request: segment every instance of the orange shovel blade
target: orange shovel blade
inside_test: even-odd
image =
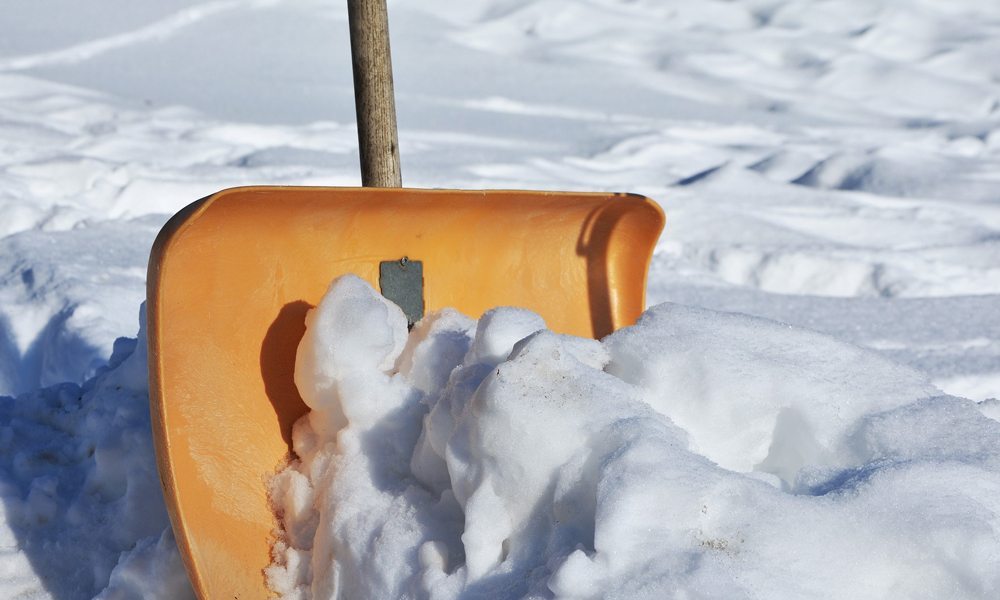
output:
[[[226,190],[192,204],[169,221],[156,240],[149,262],[148,299],[151,410],[159,471],[177,541],[196,590],[201,598],[268,598],[263,569],[268,565],[276,522],[267,498],[266,481],[289,457],[292,423],[306,411],[293,382],[295,351],[304,331],[304,313],[319,301],[334,277],[353,272],[379,289],[379,264],[405,257],[422,262],[426,311],[452,307],[474,318],[493,306],[522,306],[539,313],[553,331],[597,338],[634,322],[644,308],[646,276],[653,248],[664,223],[663,212],[647,198],[623,194],[346,188],[249,187]]]

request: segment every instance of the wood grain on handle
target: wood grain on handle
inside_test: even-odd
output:
[[[387,15],[386,0],[348,0],[348,6],[360,155],[363,187],[402,187],[401,179]]]

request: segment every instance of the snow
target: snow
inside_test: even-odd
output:
[[[677,534],[702,535],[701,564],[676,581],[703,595],[823,596],[826,588],[861,597],[996,597],[996,555],[994,423],[1000,414],[1000,62],[1000,4],[979,1],[765,0],[714,1],[430,0],[390,3],[403,176],[407,186],[632,191],[660,201],[669,223],[653,259],[645,324],[596,346],[540,334],[528,345],[574,348],[586,379],[608,351],[608,372],[630,391],[621,394],[656,408],[641,425],[651,456],[672,456],[707,486],[676,497],[670,470],[645,470],[648,485],[610,485],[608,502],[637,507],[667,496],[678,517],[651,546],[681,562]],[[98,7],[65,0],[9,6],[0,22],[0,398],[0,596],[34,598],[181,597],[184,579],[163,512],[149,446],[143,362],[131,337],[144,294],[145,262],[157,228],[181,206],[221,188],[244,184],[355,185],[359,183],[345,10],[327,3],[230,0],[106,1]],[[439,317],[440,345],[416,345],[399,366],[407,385],[425,392],[440,388],[471,346],[484,353],[471,360],[493,364],[536,324],[528,314],[500,312],[484,320],[498,319],[494,341],[469,339],[474,323],[453,313]],[[600,549],[591,546],[552,571],[551,586],[574,594],[632,580],[633,562],[594,563]],[[420,446],[413,469],[440,491],[442,439]],[[447,561],[436,544],[416,553],[423,570],[439,574],[459,563],[446,535]],[[595,519],[610,543],[647,543],[628,524]],[[621,473],[642,469],[640,458],[621,458]],[[492,564],[488,552],[474,561],[479,575]],[[454,591],[454,576],[434,584]],[[709,513],[688,514],[700,500]],[[773,583],[759,578],[781,567]]]
[[[0,493],[3,499],[3,576],[0,585],[5,597],[89,597],[99,594],[105,598],[145,597],[152,588],[165,598],[191,594],[169,527],[152,448],[144,329],[140,327],[138,339],[119,338],[108,364],[84,384],[62,383],[13,398],[0,398]]]
[[[361,280],[347,275],[334,283],[319,306],[310,312],[298,352],[295,382],[311,409],[292,432],[297,461],[273,480],[272,495],[286,530],[267,575],[273,589],[290,598],[361,597],[495,598],[670,597],[976,598],[993,596],[1000,587],[995,565],[1000,557],[1000,423],[984,415],[974,402],[941,395],[922,373],[833,338],[762,319],[670,304],[653,307],[637,322],[600,342],[552,334],[538,316],[519,308],[497,308],[475,322],[452,311],[428,315],[403,343],[407,323],[402,313]]]

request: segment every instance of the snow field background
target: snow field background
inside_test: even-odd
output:
[[[404,180],[408,186],[623,190],[647,194],[665,206],[669,221],[653,262],[648,300],[760,316],[832,335],[837,341],[801,332],[759,340],[755,328],[716,314],[654,313],[663,346],[618,375],[645,390],[655,378],[669,393],[642,395],[687,434],[687,450],[739,473],[755,468],[787,492],[813,494],[836,476],[809,472],[865,473],[888,454],[843,449],[851,424],[924,397],[923,385],[973,399],[979,412],[997,417],[1000,385],[1000,182],[1000,47],[1000,7],[988,2],[779,1],[704,2],[497,0],[458,3],[390,3]],[[343,8],[320,2],[166,0],[152,5],[110,0],[98,6],[53,0],[7,9],[0,20],[0,391],[1,486],[4,512],[0,591],[6,597],[177,596],[169,591],[178,574],[149,451],[143,358],[127,359],[140,305],[149,245],[167,215],[201,196],[231,185],[262,183],[353,185],[359,183],[346,27]],[[964,500],[955,509],[954,528],[926,539],[972,582],[988,585],[978,563],[991,552],[987,512]],[[937,406],[966,406],[959,401],[926,401],[929,410],[898,431],[899,445],[877,442],[905,456],[914,430],[942,436],[949,421]],[[965,437],[940,438],[937,454],[988,472],[967,444],[991,441],[989,428],[962,424]],[[710,369],[738,354],[768,374],[756,388]],[[927,375],[923,384],[881,365],[868,377],[874,354],[852,355],[841,342],[854,343]],[[898,497],[873,496],[871,507],[928,498],[916,514],[938,514],[940,503],[901,484]],[[932,460],[924,482],[931,491],[952,490],[950,469]],[[792,377],[798,364],[807,375],[841,369],[857,387]],[[965,521],[983,543],[948,546]],[[793,357],[782,352],[785,343],[831,350]],[[762,517],[755,522],[766,535],[779,536],[779,522]],[[128,364],[139,365],[119,391],[114,383]],[[752,398],[768,398],[789,410],[763,409]],[[990,597],[989,587],[956,591],[969,597]],[[870,548],[880,547],[879,527],[873,519]],[[804,388],[829,401],[805,402]],[[760,565],[775,559],[759,546]]]

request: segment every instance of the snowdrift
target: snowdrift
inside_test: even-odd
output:
[[[405,316],[362,281],[349,275],[336,281],[318,308],[311,311],[297,357],[296,383],[311,410],[294,428],[294,448],[300,459],[274,479],[272,494],[285,528],[268,575],[272,587],[287,597],[573,598],[624,597],[979,598],[1000,589],[995,563],[1000,557],[1000,423],[983,414],[997,407],[942,395],[918,372],[825,336],[756,318],[667,304],[652,308],[635,324],[599,342],[550,333],[537,315],[521,309],[497,308],[476,322],[448,309],[428,316],[407,336]]]

